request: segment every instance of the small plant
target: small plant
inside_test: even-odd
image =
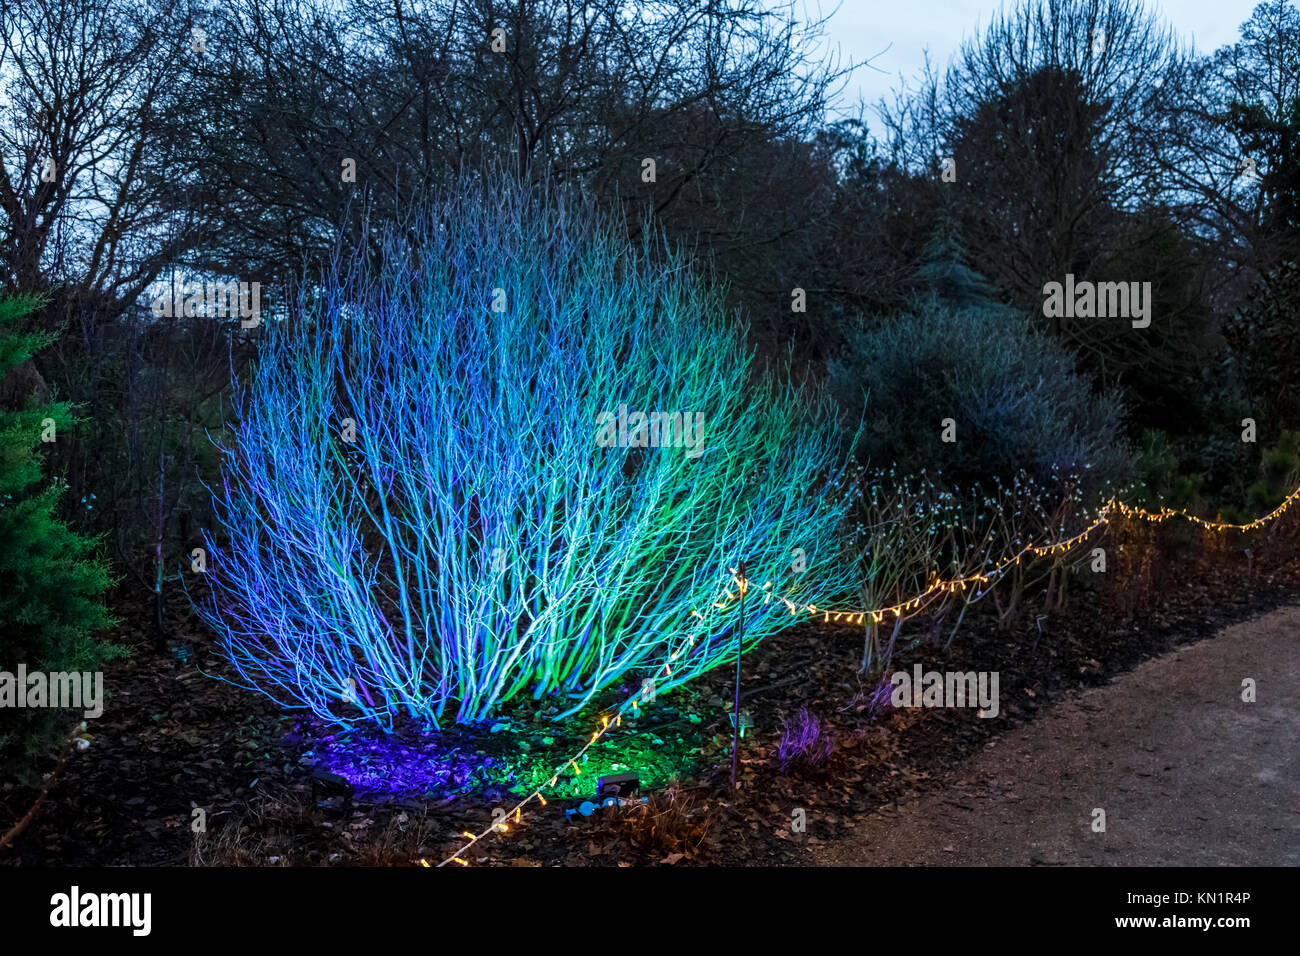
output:
[[[1197,510],[1200,504],[1200,495],[1205,475],[1199,472],[1187,473],[1182,470],[1180,459],[1167,434],[1161,430],[1149,429],[1143,432],[1140,454],[1136,468],[1139,480],[1130,496],[1135,504],[1149,508],[1164,506],[1181,510]]]
[[[652,794],[645,803],[634,803],[620,808],[608,818],[610,827],[631,844],[655,855],[664,854],[663,862],[675,862],[674,857],[698,860],[706,855],[706,839],[716,819],[717,810],[675,781],[666,790]]]
[[[891,681],[889,675],[881,674],[876,679],[870,690],[865,690],[860,674],[858,689],[845,707],[841,708],[840,713],[856,709],[858,713],[865,711],[868,717],[874,721],[884,717],[892,708],[892,691],[894,686]]]
[[[866,698],[866,711],[873,720],[882,717],[892,709],[892,692],[894,685],[887,676],[882,675],[875,688]]]
[[[783,734],[777,750],[777,756],[782,772],[786,772],[793,767],[815,769],[825,764],[834,749],[834,737],[816,714],[806,706],[802,706],[793,716],[784,720]]]
[[[1294,488],[1296,479],[1300,472],[1300,432],[1286,430],[1281,433],[1277,444],[1264,450],[1260,467],[1261,477],[1247,489],[1248,502],[1254,517],[1260,517],[1276,509]]]
[[[945,505],[942,493],[927,475],[901,476],[893,469],[878,475],[868,473],[860,477],[855,505],[853,547],[856,558],[860,600],[865,614],[859,615],[865,631],[860,670],[864,672],[886,668],[904,621],[922,611],[924,604],[908,606],[907,601],[925,592],[935,574],[935,532],[941,523],[939,515]],[[883,651],[880,646],[880,624],[891,623],[889,642]],[[892,608],[892,617],[886,617],[885,608]]]

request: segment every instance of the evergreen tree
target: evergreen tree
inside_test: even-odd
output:
[[[917,270],[916,276],[924,291],[928,291],[941,301],[955,308],[974,307],[988,307],[996,305],[996,292],[985,277],[970,267],[967,256],[951,224],[945,221],[932,234],[923,251],[921,264]]]
[[[42,445],[76,422],[68,403],[42,402],[34,395],[16,409],[0,408],[0,669],[14,673],[20,663],[29,671],[93,671],[122,649],[96,641],[94,634],[113,623],[101,599],[112,582],[106,566],[93,555],[95,541],[75,533],[55,513],[62,486],[43,477]],[[29,755],[42,752],[83,717],[81,711],[63,712],[53,708],[27,709],[0,707],[0,759],[10,768],[19,750]],[[21,319],[42,304],[35,296],[0,298],[0,381],[51,342],[53,335],[21,331]]]

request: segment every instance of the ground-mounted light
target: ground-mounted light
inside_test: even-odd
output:
[[[339,796],[343,798],[344,809],[350,811],[355,793],[353,785],[345,777],[315,767],[311,774],[311,787],[313,808],[319,806],[322,794],[327,798]]]
[[[564,810],[566,818],[577,816],[590,817],[600,810],[611,807],[625,806],[635,803],[644,803],[648,801],[648,796],[641,796],[639,775],[635,773],[621,773],[599,777],[597,787],[597,794],[595,798],[582,800]]]

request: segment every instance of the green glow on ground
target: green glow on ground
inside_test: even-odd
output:
[[[693,735],[663,737],[647,732],[600,740],[579,764],[582,773],[577,774],[570,765],[567,774],[561,773],[555,787],[544,787],[542,794],[548,798],[570,799],[594,796],[599,776],[635,771],[639,776],[643,790],[661,789],[674,777],[689,776],[700,764],[702,740]],[[522,796],[546,784],[556,767],[559,748],[547,748],[541,752],[524,753],[499,761],[502,782],[510,780],[509,792]]]

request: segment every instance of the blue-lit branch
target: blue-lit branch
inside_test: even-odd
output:
[[[652,239],[630,250],[589,209],[555,193],[542,201],[503,181],[485,189],[468,182],[388,236],[375,263],[342,258],[287,322],[272,324],[239,412],[216,505],[228,542],[209,541],[213,600],[202,611],[247,683],[282,701],[339,720],[371,719],[388,726],[399,711],[429,722],[481,720],[526,693],[563,716],[584,707],[602,688],[654,676],[661,691],[734,658],[735,602],[713,607],[732,580],[726,569],[744,558],[751,578],[812,604],[849,592],[851,566],[836,549],[843,498],[828,407],[750,368],[750,356],[722,315],[720,300]],[[703,414],[702,443],[688,447],[603,447],[598,424],[625,404],[631,411]],[[744,633],[750,645],[794,620],[782,604],[751,608]]]

